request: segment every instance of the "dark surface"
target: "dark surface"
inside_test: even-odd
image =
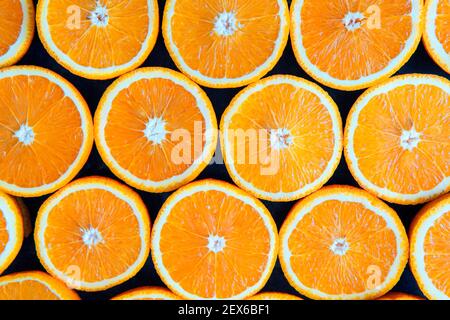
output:
[[[76,86],[88,103],[93,114],[104,91],[112,81],[94,81],[75,76],[55,62],[44,49],[36,33],[32,46],[26,55],[18,64],[25,65],[38,65],[55,71],[67,79]],[[144,267],[135,277],[124,283],[106,291],[94,293],[78,292],[83,299],[109,299],[115,295],[136,287],[153,285],[164,286],[155,271],[150,256]],[[427,73],[450,77],[433,62],[421,44],[409,62],[400,70],[397,74],[416,73]],[[24,243],[19,255],[4,274],[29,270],[44,270],[37,258],[33,238],[29,237]],[[290,74],[312,80],[299,66],[295,59],[289,42],[282,58],[269,75],[280,74]],[[241,89],[205,89],[214,106],[218,120],[233,97]],[[177,70],[165,47],[160,33],[157,44],[143,66],[160,66]],[[105,176],[117,179],[102,161],[94,146],[89,161],[77,177],[83,177],[93,175]],[[324,87],[329,93],[338,105],[344,122],[351,107],[362,91],[350,92],[343,92]],[[263,291],[277,291],[298,294],[289,284],[283,274],[278,261],[272,275]],[[152,221],[154,221],[159,209],[169,194],[154,194],[138,191],[148,208]],[[408,266],[394,290],[418,295],[422,295],[412,275]],[[358,185],[351,175],[343,158],[336,172],[328,184],[339,184]],[[272,214],[278,226],[281,226],[285,217],[294,203],[273,203],[265,201],[266,205]],[[231,182],[230,178],[224,165],[211,165],[205,169],[198,179],[207,178],[214,178]],[[403,206],[390,204],[398,212],[407,230],[413,217],[422,206]],[[30,210],[33,223],[40,205],[48,197],[42,197],[24,200]],[[161,18],[165,0],[159,0]]]

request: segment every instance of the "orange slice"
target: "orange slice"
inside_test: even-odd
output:
[[[0,300],[78,300],[80,299],[76,293],[67,287],[60,281],[40,271],[31,271],[27,272],[23,272],[0,277]]]
[[[86,102],[77,90],[69,82],[50,70],[32,66],[11,67],[0,70],[0,189],[10,194],[25,197],[35,197],[51,193],[62,187],[75,177],[87,160],[93,144],[93,130],[92,119]]]
[[[217,141],[217,120],[210,100],[200,87],[180,73],[164,68],[142,68],[120,78],[110,86],[100,101],[95,117],[95,135],[97,147],[104,161],[116,175],[133,187],[150,192],[164,192],[173,190],[195,179],[209,163],[216,149]]]
[[[350,171],[361,186],[385,200],[401,204],[414,204],[426,202],[450,190],[450,83],[447,79],[429,75],[405,75],[396,77],[367,91],[360,97],[352,108],[348,117],[345,132],[345,155]]]
[[[388,78],[400,69],[411,57],[420,43],[423,23],[423,0],[382,0],[374,1],[360,0],[350,1],[332,0],[328,1],[306,0],[293,0],[291,8],[291,39],[295,55],[302,68],[312,77],[321,83],[333,88],[343,90],[355,90],[370,87]]]
[[[239,93],[232,101],[222,117],[221,124],[222,151],[228,171],[236,184],[259,198],[274,201],[289,201],[301,198],[319,189],[331,178],[339,163],[342,155],[343,137],[342,123],[338,108],[329,95],[317,85],[297,77],[282,75],[269,77],[251,85]]]
[[[178,300],[179,298],[170,291],[164,288],[152,287],[141,287],[143,288],[138,288],[125,292],[114,297],[112,300]]]
[[[346,299],[372,299],[384,295],[398,282],[408,260],[408,239],[401,221],[394,210],[378,199],[365,191],[350,186],[332,186],[326,187],[302,200],[293,208],[280,230],[280,262],[285,275],[292,286],[304,296],[314,299],[331,299],[335,300]]]
[[[263,292],[265,293],[260,293],[253,296],[248,299],[249,300],[304,300],[296,296],[284,293],[274,292]]]
[[[143,63],[149,55],[155,45],[158,33],[159,21],[158,4],[156,0],[130,0],[126,1],[116,0],[40,0],[37,9],[37,24],[39,36],[48,53],[59,63],[74,74],[90,79],[111,79],[134,69]]]
[[[8,195],[0,191],[0,275],[4,272],[13,261],[19,252],[22,245],[24,235],[23,224],[20,207],[14,199]]]
[[[168,0],[166,3],[162,28],[165,42],[171,56],[179,69],[200,84],[208,87],[221,88],[239,87],[258,80],[273,68],[280,58],[287,43],[289,32],[289,10],[286,0],[261,0],[257,1],[239,0],[232,1],[214,0],[203,1],[195,0]]]
[[[230,184],[215,180],[203,180],[188,185],[179,189],[167,199],[160,211],[154,225],[151,244],[153,262],[160,277],[171,290],[180,297],[188,299],[241,299],[249,297],[261,290],[270,276],[276,261],[278,238],[276,226],[270,213],[261,202]]]
[[[427,50],[430,55],[437,64],[448,73],[450,73],[450,25],[450,2],[447,0],[426,0],[426,13],[424,33],[424,43]]]
[[[149,254],[150,230],[150,220],[145,206],[139,195],[129,188],[111,179],[98,177],[91,177],[77,180],[59,191],[46,200],[38,212],[35,230],[35,240],[37,253],[41,262],[49,273],[62,280],[71,287],[85,291],[97,291],[109,288],[124,282],[135,275],[142,268]]]
[[[410,238],[411,244],[410,251],[411,269],[422,292],[430,299],[446,300],[450,299],[450,270],[449,266],[450,246],[450,236],[449,232],[450,224],[450,194],[447,194],[424,207],[415,218],[411,226],[410,233]]]
[[[423,298],[409,294],[405,293],[395,292],[391,292],[377,299],[378,300],[424,300]]]
[[[25,55],[31,44],[34,34],[34,8],[32,0],[8,0],[0,2],[0,21],[2,22],[0,26],[0,32],[1,36],[0,41],[0,67],[8,66],[16,63]]]

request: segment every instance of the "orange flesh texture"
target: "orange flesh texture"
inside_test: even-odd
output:
[[[163,288],[137,288],[121,294],[113,298],[113,300],[175,300],[179,298],[168,290]]]
[[[297,224],[288,241],[288,246],[292,254],[290,261],[294,272],[299,279],[305,286],[319,290],[325,293],[335,295],[360,293],[368,290],[367,283],[369,267],[374,266],[379,267],[381,283],[385,280],[397,254],[397,249],[395,234],[387,225],[385,220],[380,216],[369,210],[361,204],[353,202],[343,202],[335,200],[328,200],[316,206]],[[335,254],[330,248],[336,239],[345,239],[349,247],[344,255]]]
[[[260,293],[248,299],[251,300],[302,300],[301,298],[296,296],[284,293],[280,293],[274,292],[275,293],[267,292],[263,292],[265,293]]]
[[[118,0],[99,0],[100,5],[106,7],[108,14],[108,24],[104,26],[96,26],[90,21],[90,16],[96,7],[96,1],[90,0],[48,0],[48,23],[51,37],[58,48],[67,55],[76,63],[82,66],[87,66],[95,68],[105,68],[124,64],[135,58],[140,51],[149,31],[149,21],[147,0],[132,0],[128,1]],[[79,28],[67,28],[67,22],[74,13],[68,13],[69,8],[75,8],[74,5],[79,7],[81,15]]]
[[[238,111],[232,117],[229,125],[233,162],[238,173],[245,181],[249,181],[256,187],[267,192],[294,192],[318,179],[322,175],[333,155],[335,138],[331,116],[327,108],[321,103],[320,98],[312,93],[289,84],[270,85],[263,90],[253,94],[240,106]],[[292,137],[292,143],[285,149],[272,148],[270,138],[271,130],[288,129]],[[267,175],[268,170],[272,167],[276,170]],[[241,136],[240,132],[246,134]]]
[[[0,26],[0,56],[6,54],[10,48],[17,40],[21,31],[23,20],[23,13],[21,4],[19,0],[0,0],[0,21],[2,22]]]
[[[317,0],[305,0],[301,12],[301,24],[304,48],[309,59],[314,65],[334,78],[344,80],[357,80],[380,71],[387,67],[392,60],[400,54],[412,31],[412,19],[410,15],[412,10],[411,1],[373,0],[333,0],[321,1],[319,6]],[[371,5],[376,5],[380,8],[381,28],[369,28],[366,19],[359,29],[352,31],[348,30],[343,21],[347,14],[361,12],[367,19],[371,15],[367,11]]]
[[[239,78],[252,72],[258,67],[265,63],[272,54],[275,48],[275,43],[279,35],[281,22],[279,15],[280,8],[275,0],[262,0],[258,1],[238,0],[177,0],[174,9],[174,14],[171,21],[172,39],[187,66],[205,76],[213,78]],[[216,18],[220,13],[235,13],[239,28],[233,35],[227,36],[219,35],[214,31]]]
[[[239,294],[259,281],[262,273],[268,262],[268,255],[270,251],[270,237],[262,219],[255,209],[239,200],[219,191],[208,191],[197,193],[178,202],[172,210],[161,232],[160,249],[163,254],[162,261],[174,281],[187,291],[204,298],[225,298]],[[226,242],[223,250],[216,253],[208,249],[208,239],[209,235],[223,236]]]
[[[202,154],[205,143],[206,121],[197,105],[197,101],[193,95],[181,86],[169,80],[160,78],[138,80],[127,88],[121,91],[113,101],[105,129],[105,139],[112,155],[122,168],[124,168],[140,179],[148,179],[154,181],[161,181],[185,172]],[[161,118],[166,122],[165,129],[168,133],[165,140],[160,144],[148,140],[144,133],[149,120],[155,118]],[[172,155],[183,156],[183,152],[177,153],[182,143],[185,152],[190,151],[189,161],[173,161]],[[186,133],[186,139],[180,140],[171,137],[172,131],[181,132],[181,130]]]
[[[450,165],[448,149],[448,145],[450,134],[450,116],[449,118],[450,94],[432,85],[406,85],[375,97],[361,111],[354,137],[354,149],[359,168],[364,176],[370,181],[379,187],[388,189],[394,192],[409,194],[414,194],[424,190],[430,190],[434,188],[450,174]],[[404,130],[408,131],[414,128],[420,135],[418,146],[411,150],[404,149],[401,144],[401,137]]]
[[[44,236],[44,244],[51,261],[57,270],[71,272],[74,266],[80,268],[80,279],[86,282],[94,282],[112,278],[125,272],[136,260],[141,250],[141,244],[138,221],[129,204],[118,198],[110,192],[102,189],[89,189],[72,193],[63,199],[50,211]],[[83,230],[95,229],[101,234],[102,241],[90,247],[83,242]]]
[[[11,282],[5,285],[0,284],[0,300],[60,300],[60,298],[56,295],[45,285],[35,280],[23,280],[19,281]]]
[[[25,76],[22,75],[0,79],[0,151],[0,179],[10,184],[25,188],[37,187],[54,182],[66,171],[78,156],[84,137],[81,125],[81,118],[78,110],[72,100],[64,94],[63,90],[56,84],[43,77],[35,76]],[[33,131],[35,135],[34,141],[29,145],[22,144],[15,135],[22,125],[28,125]]]
[[[0,209],[0,252],[1,254],[4,250],[9,240],[9,234],[7,229],[6,220],[4,216],[4,214]]]
[[[439,41],[443,46],[445,51],[450,55],[450,2],[445,0],[441,0],[438,4],[437,11],[437,17],[435,22],[436,26],[436,36]]]

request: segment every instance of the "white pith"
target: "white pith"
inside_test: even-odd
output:
[[[107,7],[102,5],[99,1],[96,1],[96,6],[94,10],[89,14],[88,19],[91,21],[92,25],[99,27],[103,27],[107,26],[109,21],[109,17]]]
[[[207,246],[210,251],[216,253],[223,251],[226,246],[226,239],[223,237],[216,235],[210,235],[208,238],[208,244]]]
[[[272,129],[270,133],[270,136],[271,148],[275,150],[279,150],[286,149],[291,145],[293,144],[293,137],[288,129],[284,128],[280,128],[278,129]]]
[[[54,295],[60,299],[64,300],[64,297],[59,294],[58,293],[56,289],[51,286],[48,282],[42,280],[36,277],[26,276],[25,276],[20,279],[12,279],[4,281],[5,280],[0,281],[0,291],[2,286],[5,286],[12,283],[20,283],[29,281],[36,282],[43,285],[44,286]]]
[[[236,16],[236,14],[232,12],[222,12],[216,16],[214,23],[214,31],[217,35],[222,36],[231,36],[235,34],[237,30],[241,27],[241,24],[237,21]]]
[[[19,129],[19,130],[16,131],[14,135],[18,140],[21,143],[27,146],[32,144],[34,140],[35,136],[33,129],[26,124],[22,124]]]
[[[84,244],[90,248],[94,247],[98,244],[104,242],[103,238],[101,234],[98,229],[91,227],[87,228],[81,228],[82,238]]]
[[[348,12],[342,21],[347,30],[352,31],[354,31],[360,28],[362,24],[359,20],[362,20],[366,17],[360,12]]]
[[[380,187],[369,181],[363,174],[359,168],[358,164],[358,160],[355,154],[354,147],[354,136],[358,123],[360,113],[363,108],[375,97],[389,92],[399,87],[413,85],[430,85],[435,86],[446,92],[450,92],[450,84],[444,82],[438,78],[433,78],[411,75],[412,76],[394,78],[382,86],[376,87],[376,89],[370,91],[360,100],[353,106],[352,114],[347,121],[347,147],[346,152],[347,160],[350,163],[354,173],[361,184],[390,199],[402,199],[408,201],[414,201],[420,198],[431,198],[446,191],[450,184],[450,176],[443,179],[440,183],[430,190],[423,190],[414,194],[409,194],[394,192],[386,188]]]
[[[398,274],[398,270],[402,261],[401,258],[405,255],[405,251],[401,245],[407,247],[407,240],[406,235],[401,235],[398,227],[400,222],[395,220],[388,212],[373,205],[371,200],[361,196],[356,196],[350,193],[341,192],[332,194],[328,194],[322,197],[315,199],[299,210],[296,211],[294,218],[289,220],[289,224],[283,233],[281,233],[280,244],[280,257],[286,269],[285,271],[289,276],[290,280],[294,282],[304,292],[308,292],[317,297],[324,299],[337,299],[350,300],[359,299],[365,295],[371,295],[376,296],[381,292],[389,290],[388,285]],[[317,289],[308,287],[302,283],[296,275],[291,266],[290,261],[292,254],[290,250],[288,241],[299,222],[315,207],[326,201],[334,201],[349,202],[361,204],[369,210],[382,217],[386,223],[386,227],[390,229],[395,235],[397,247],[396,248],[397,254],[391,267],[386,277],[382,283],[373,289],[368,289],[362,292],[350,294],[328,294]]]
[[[444,47],[437,37],[436,32],[436,26],[435,22],[437,18],[437,12],[439,0],[427,0],[427,5],[426,3],[428,9],[426,13],[426,17],[425,32],[428,36],[429,43],[432,48],[435,52],[440,64],[441,64],[445,67],[447,72],[450,72],[450,52],[446,52]]]
[[[166,122],[163,118],[159,117],[155,117],[148,120],[146,127],[144,131],[144,135],[148,140],[149,141],[155,144],[161,144],[166,138],[168,133],[166,129]]]
[[[6,230],[2,230],[8,232],[8,240],[2,252],[0,252],[0,275],[4,271],[2,267],[5,263],[7,259],[9,259],[18,244],[22,240],[17,233],[19,221],[17,216],[14,212],[9,203],[1,194],[0,196],[0,215],[2,215],[6,223]]]
[[[88,126],[91,122],[91,115],[84,109],[85,103],[62,78],[51,75],[53,74],[40,69],[30,68],[16,68],[7,68],[0,72],[0,79],[18,76],[35,76],[44,78],[54,83],[59,86],[67,97],[72,100],[78,111],[80,116],[81,125],[81,129],[83,133],[83,141],[80,147],[80,151],[73,163],[68,167],[67,171],[56,180],[54,181],[38,187],[26,188],[11,184],[4,181],[0,180],[0,187],[6,190],[10,190],[15,193],[22,194],[32,194],[46,192],[62,182],[72,175],[74,170],[79,164],[83,156],[82,150],[84,150],[89,142],[87,138],[90,135]]]
[[[420,141],[421,133],[417,132],[414,127],[410,130],[404,130],[400,138],[400,144],[403,148],[404,149],[410,151],[414,150],[418,145]]]
[[[349,244],[346,240],[345,238],[339,238],[334,240],[330,247],[330,249],[333,253],[337,255],[344,256],[349,249],[350,248]]]
[[[266,265],[262,273],[259,281],[254,285],[228,299],[236,300],[245,298],[259,291],[265,283],[265,279],[269,276],[272,270],[272,260],[276,260],[277,246],[277,241],[278,233],[271,220],[271,218],[261,207],[257,200],[253,198],[236,192],[213,182],[209,182],[204,184],[195,186],[187,187],[181,192],[176,193],[160,212],[158,217],[158,221],[154,225],[152,233],[152,245],[153,261],[161,275],[164,282],[169,283],[171,289],[180,296],[195,300],[206,299],[191,293],[187,291],[178,283],[173,279],[163,264],[163,257],[160,246],[161,232],[166,223],[169,215],[178,202],[191,196],[196,193],[209,191],[213,190],[221,192],[234,197],[257,210],[266,227],[269,234],[270,250],[267,256],[268,257]],[[218,299],[214,296],[213,300]]]
[[[143,264],[147,257],[147,253],[149,233],[147,232],[148,226],[142,215],[140,210],[134,200],[120,190],[109,186],[105,184],[92,182],[93,183],[75,184],[66,188],[56,197],[49,200],[44,210],[40,211],[36,223],[36,233],[37,247],[40,259],[45,263],[45,267],[54,275],[66,283],[69,287],[95,289],[109,287],[111,283],[118,283],[128,278],[133,274],[139,266]],[[123,273],[111,278],[93,282],[82,281],[71,276],[65,273],[66,270],[58,270],[53,264],[51,259],[48,255],[47,247],[45,243],[45,232],[48,226],[47,222],[49,214],[63,199],[74,193],[86,190],[91,190],[93,189],[105,190],[109,192],[119,199],[127,203],[133,211],[138,222],[139,228],[140,242],[141,250],[135,262]]]

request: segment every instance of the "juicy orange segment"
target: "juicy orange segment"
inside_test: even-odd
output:
[[[170,291],[164,288],[152,287],[145,287],[141,288],[138,288],[125,292],[114,297],[112,300],[178,300],[179,298]]]
[[[448,231],[450,227],[450,194],[447,194],[424,207],[415,218],[411,226],[410,233],[411,246],[410,253],[411,269],[423,293],[430,299],[448,300],[450,297],[450,269],[448,268],[450,249],[450,236]]]
[[[168,287],[182,298],[195,299],[240,299],[248,297],[259,291],[267,281],[275,264],[278,242],[276,226],[269,212],[261,202],[235,187],[227,183],[214,180],[203,180],[183,187],[170,196],[159,212],[152,234],[152,258],[159,275]]]
[[[29,272],[23,272],[0,277],[0,300],[79,300],[78,295],[58,280],[42,272],[36,271],[31,271]]]
[[[448,73],[450,73],[450,26],[449,28],[450,20],[450,2],[446,0],[426,0],[426,13],[424,33],[424,43],[427,50],[436,63]]]
[[[32,42],[34,31],[34,6],[32,0],[4,0],[0,2],[0,21],[2,22],[0,26],[0,68],[14,64],[24,56]]]
[[[165,9],[163,25],[164,40],[171,56],[179,68],[197,82],[205,86],[222,88],[243,86],[260,78],[274,67],[281,56],[288,40],[289,28],[289,13],[288,6],[285,0],[261,0],[257,1],[239,0],[167,0]]]
[[[347,121],[345,136],[345,153],[347,162],[352,173],[361,186],[385,200],[396,203],[405,204],[421,203],[434,198],[450,189],[450,147],[449,143],[450,131],[450,83],[447,79],[429,75],[407,75],[393,78],[385,83],[369,90],[360,97],[353,107]]]
[[[405,293],[395,292],[391,292],[377,299],[378,300],[424,300],[423,298],[409,294]]]
[[[23,224],[23,220],[20,212],[20,208],[15,200],[10,196],[0,191],[0,274],[7,269],[10,264],[11,264],[19,252],[22,245],[24,235]]]
[[[153,48],[157,39],[159,19],[158,12],[158,4],[156,0],[40,0],[37,9],[37,23],[40,39],[51,56],[71,72],[80,76],[91,79],[106,79],[113,78],[134,69],[144,62]]]
[[[49,198],[40,208],[36,222],[35,237],[36,249],[40,260],[49,273],[62,280],[71,287],[86,291],[96,291],[112,287],[127,280],[136,274],[142,267],[149,253],[150,229],[150,223],[147,211],[144,204],[138,195],[129,188],[111,179],[96,177],[91,177],[78,180],[70,184]]]
[[[280,259],[283,270],[288,280],[295,289],[307,297],[315,299],[369,299],[381,296],[390,290],[398,281],[405,267],[408,257],[408,239],[402,223],[396,213],[384,203],[365,191],[353,187],[341,186],[331,186],[322,189],[302,200],[293,208],[280,231]]]
[[[162,68],[142,68],[120,78],[110,86],[101,100],[95,116],[95,129],[96,143],[103,160],[116,175],[134,187],[151,192],[164,192],[173,190],[195,179],[208,164],[216,150],[217,140],[217,121],[210,100],[200,87],[180,73]]]
[[[308,0],[294,0],[291,9],[291,35],[294,52],[299,63],[306,72],[318,81],[330,87],[343,90],[354,90],[366,88],[388,78],[401,68],[410,58],[418,46],[422,33],[422,24],[423,0],[400,0],[396,1],[388,0],[357,0],[353,1],[333,0],[326,1]]]
[[[333,174],[339,163],[342,153],[342,123],[337,106],[328,94],[317,85],[297,77],[281,75],[264,79],[246,88],[234,98],[221,119],[222,150],[227,168],[235,183],[259,198],[274,201],[286,201],[295,200],[309,194],[323,186]]]
[[[274,292],[263,292],[265,293],[260,293],[255,295],[248,299],[249,300],[302,300],[301,298],[296,296],[284,293]]]
[[[87,104],[77,90],[67,81],[52,71],[37,67],[30,66],[6,68],[0,71],[0,189],[14,195],[26,197],[38,196],[51,193],[69,182],[79,171],[87,160],[93,144],[93,130],[92,119]]]

